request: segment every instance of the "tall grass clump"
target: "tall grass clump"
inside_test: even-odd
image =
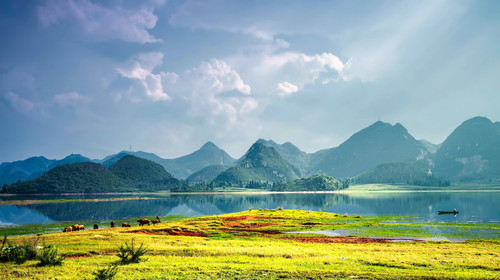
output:
[[[114,278],[118,271],[118,267],[116,263],[115,265],[111,265],[106,267],[107,268],[100,269],[93,273],[95,275],[95,279],[98,280],[109,280]]]
[[[119,263],[122,264],[137,263],[141,261],[141,257],[149,251],[146,245],[145,247],[143,243],[137,248],[135,247],[134,242],[134,238],[132,238],[131,245],[130,245],[126,242],[119,247],[118,246],[119,251],[117,255],[120,259]]]
[[[58,248],[52,245],[47,245],[49,246],[44,246],[40,251],[39,255],[37,257],[39,261],[38,265],[40,266],[57,265],[61,265],[63,260],[65,259],[64,257],[60,256],[58,256]]]

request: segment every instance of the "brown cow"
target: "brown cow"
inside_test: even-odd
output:
[[[114,228],[115,226],[115,222],[113,220],[111,223],[111,227]]]
[[[94,230],[97,230],[99,228],[98,224],[94,224],[93,227]]]
[[[150,225],[150,220],[143,218],[145,219],[140,219],[136,221],[139,222],[140,227],[141,226],[146,225],[144,224]]]
[[[72,226],[72,230],[75,231],[79,231],[80,228],[78,224],[76,224]]]
[[[64,227],[66,228],[62,231],[65,232],[71,232],[72,231],[72,227],[70,226],[68,227]]]
[[[159,220],[153,220],[151,221],[153,225],[155,225],[159,223]]]
[[[122,227],[131,227],[130,224],[126,223],[122,223]]]
[[[84,230],[84,225],[79,225],[79,230]]]

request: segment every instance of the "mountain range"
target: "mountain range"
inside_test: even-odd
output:
[[[351,178],[374,169],[370,176],[363,176],[364,180],[371,177],[371,183],[376,183],[374,172],[385,172],[383,177],[387,180],[389,175],[386,163],[398,162],[401,170],[418,170],[419,174],[430,173],[437,178],[457,183],[479,183],[496,184],[500,183],[500,124],[483,117],[475,117],[464,122],[453,131],[442,144],[436,145],[424,140],[416,140],[401,123],[393,125],[379,121],[357,132],[337,147],[321,150],[314,153],[306,153],[289,142],[278,144],[271,140],[258,139],[241,159],[235,159],[211,142],[207,142],[198,150],[190,154],[175,159],[164,159],[152,153],[123,151],[99,160],[92,160],[80,155],[71,155],[61,160],[54,160],[43,157],[34,157],[21,161],[0,164],[0,185],[32,179],[58,166],[70,163],[89,162],[97,163],[105,167],[110,167],[129,154],[141,158],[147,159],[160,165],[174,177],[192,182],[208,181],[212,180],[234,182],[266,181],[271,182],[291,180],[316,174],[324,174],[338,178]],[[396,165],[389,165],[392,169]]]

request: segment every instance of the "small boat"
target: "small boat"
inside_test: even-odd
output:
[[[457,215],[459,212],[455,209],[452,211],[438,211],[439,216],[440,215],[443,214],[450,214]]]

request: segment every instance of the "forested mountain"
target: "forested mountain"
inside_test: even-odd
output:
[[[312,163],[313,170],[309,173],[322,173],[339,178],[351,177],[370,169],[384,162],[414,160],[418,158],[424,158],[428,157],[428,152],[424,146],[412,136],[408,132],[401,124],[393,125],[379,121],[360,131],[352,136],[336,148],[327,151],[323,151],[321,156],[318,156],[318,161]]]
[[[300,177],[300,171],[291,164],[282,158],[275,148],[266,146],[259,143],[254,143],[242,159],[240,159],[236,165],[221,173],[214,181],[217,183],[240,184],[247,184],[252,181],[259,182],[268,182],[287,181],[297,179]]]
[[[18,182],[12,185],[5,185],[2,192],[9,193],[92,193],[138,191],[148,191],[167,190],[180,184],[180,182],[165,171],[162,166],[154,162],[129,155],[127,155],[108,168],[99,164],[90,162],[64,164],[56,167],[36,178],[26,181]]]
[[[475,117],[464,122],[451,133],[438,149],[434,158],[435,167],[434,171],[437,176],[453,179],[455,181],[466,183],[471,182],[494,183],[500,183],[500,122],[493,123],[489,119],[482,117]]]
[[[308,174],[310,167],[310,159],[311,161],[310,155],[303,151],[302,151],[294,145],[292,143],[288,142],[282,144],[278,144],[272,140],[259,139],[256,143],[262,144],[266,146],[275,148],[277,152],[281,155],[281,157],[293,165],[298,168],[301,174],[304,175]]]
[[[345,189],[349,187],[347,181],[343,182],[340,182],[334,178],[329,176],[317,174],[306,178],[302,178],[296,179],[292,181],[286,182],[277,182],[272,185],[271,190],[274,191],[331,191]]]

